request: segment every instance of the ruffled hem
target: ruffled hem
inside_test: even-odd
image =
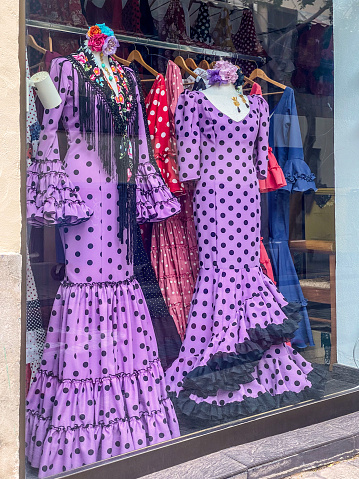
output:
[[[316,177],[310,170],[308,166],[303,159],[297,159],[291,160],[286,162],[283,168],[283,172],[287,183],[288,184],[281,189],[291,192],[295,191],[299,192],[303,192],[311,190],[316,191],[317,189],[314,181]]]
[[[277,166],[268,168],[267,176],[265,180],[259,180],[260,193],[266,193],[274,191],[287,185],[287,183],[282,170],[278,164]]]
[[[88,207],[82,199],[79,193],[79,188],[74,186],[65,172],[62,168],[62,164],[59,160],[45,162],[47,170],[43,171],[44,165],[44,161],[35,161],[30,167],[27,178],[27,216],[29,224],[33,226],[68,225],[76,225],[88,220],[93,215],[93,211]]]
[[[315,399],[319,399],[323,396],[327,373],[315,365],[312,370],[308,373],[307,378],[312,387],[306,386],[301,392],[288,391],[274,396],[267,392],[256,397],[246,397],[241,401],[236,401],[221,405],[202,401],[198,403],[194,400],[190,398],[191,391],[181,391],[177,398],[174,394],[170,394],[174,405],[184,414],[200,421],[206,421],[206,428],[209,422],[213,425],[222,424],[226,422],[240,419],[267,412],[275,409],[297,404],[301,402]]]
[[[161,221],[180,212],[180,205],[176,197],[174,197],[158,172],[156,172],[152,164],[148,162],[139,165],[138,171],[136,177],[136,187],[137,208],[136,215],[138,223],[152,222]]]
[[[138,417],[129,417],[123,419],[90,424],[84,427],[57,427],[52,424],[50,418],[42,418],[30,411],[27,415],[26,454],[31,465],[39,470],[39,477],[41,478],[58,474],[88,464],[132,451],[144,447],[175,438],[179,436],[179,430],[173,406],[169,398],[162,402],[160,410]]]
[[[293,337],[301,319],[298,313],[298,307],[295,305],[287,305],[282,308],[288,318],[281,324],[271,324],[265,329],[258,327],[247,330],[250,340],[235,345],[236,353],[217,352],[204,366],[197,367],[186,375],[182,385],[183,389],[188,390],[200,397],[213,396],[220,390],[233,391],[237,390],[239,384],[247,384],[254,380],[252,373],[263,355],[271,346],[281,344],[285,340],[289,340]]]

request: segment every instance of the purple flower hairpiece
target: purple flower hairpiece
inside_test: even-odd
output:
[[[210,86],[217,83],[222,84],[229,84],[227,83],[235,84],[238,78],[238,67],[227,61],[217,61],[214,69],[207,70],[207,75]]]
[[[220,74],[219,69],[208,69],[207,71],[207,75],[208,81],[211,86],[218,83],[219,85],[227,83],[226,81],[221,78]]]

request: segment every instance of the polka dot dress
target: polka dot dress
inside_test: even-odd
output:
[[[212,44],[212,38],[209,32],[210,27],[209,8],[207,3],[201,3],[199,9],[197,18],[195,23],[193,27],[191,27],[191,38],[196,41],[210,45]]]
[[[66,273],[55,298],[40,368],[27,396],[26,454],[31,465],[39,469],[39,477],[45,477],[170,439],[180,434],[174,409],[165,389],[163,370],[159,359],[155,335],[143,293],[134,275],[133,266],[126,261],[126,230],[124,244],[118,238],[118,198],[117,181],[106,174],[98,154],[80,134],[78,107],[78,77],[69,60],[61,58],[53,61],[50,74],[63,101],[59,107],[45,112],[37,155],[28,172],[28,221],[32,226],[58,224],[65,254]],[[180,209],[178,201],[170,192],[150,160],[144,120],[137,86],[135,100],[138,104],[138,136],[139,164],[136,176],[137,222],[158,221],[177,213]],[[67,133],[69,147],[65,159],[60,159],[58,147],[57,129],[60,118]],[[129,68],[126,75],[133,75]]]
[[[170,155],[171,137],[169,114],[169,110],[166,93],[165,80],[162,74],[159,74],[156,79],[149,93],[146,98],[145,103],[149,129],[154,155],[163,177],[171,192],[177,195],[182,195],[185,191],[183,185],[179,180],[178,168],[174,157]]]
[[[181,95],[176,112],[176,126],[180,179],[195,181],[194,206],[200,268],[192,301],[186,335],[178,358],[166,372],[168,388],[177,398],[178,407],[187,415],[215,422],[219,422],[270,409],[286,402],[297,401],[310,391],[315,374],[311,365],[283,343],[288,337],[292,337],[297,327],[297,321],[287,317],[282,308],[287,304],[271,280],[263,274],[259,264],[260,234],[260,197],[258,180],[266,177],[268,157],[268,105],[261,96],[248,96],[249,112],[242,121],[237,122],[225,115],[208,100],[203,92],[186,92]]]
[[[237,51],[244,54],[263,57],[268,56],[259,41],[256,33],[252,10],[248,9],[244,9],[242,16],[240,26],[236,34],[232,36],[233,43]],[[244,75],[249,76],[250,74],[256,67],[256,63],[246,60],[240,60],[238,63],[242,70]]]

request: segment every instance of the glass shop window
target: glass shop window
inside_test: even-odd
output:
[[[329,1],[262,2],[182,0],[86,0],[28,0],[27,5],[27,75],[30,80],[27,119],[27,237],[26,450],[28,478],[53,476],[70,470],[199,431],[358,386],[356,366],[342,353],[351,347],[338,332],[336,309],[336,249],[333,132],[334,80],[332,7]]]

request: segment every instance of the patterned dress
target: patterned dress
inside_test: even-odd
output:
[[[166,187],[151,154],[143,102],[141,98],[135,75],[131,69],[123,69],[110,58],[110,63],[119,91],[114,92],[96,63],[91,51],[82,47],[76,55],[53,60],[50,74],[62,99],[61,106],[45,111],[38,153],[28,173],[28,222],[33,225],[59,225],[65,253],[66,273],[54,302],[41,366],[27,396],[26,454],[31,465],[39,469],[39,477],[49,476],[178,436],[179,430],[175,412],[165,390],[163,370],[159,359],[155,335],[143,293],[134,276],[132,258],[132,218],[138,222],[159,221],[177,213],[180,209],[178,201]],[[69,147],[65,159],[61,161],[58,150],[57,127],[60,118],[67,133]],[[112,158],[122,160],[116,163],[116,170],[109,171]],[[125,175],[125,183],[121,183],[122,171]]]
[[[260,96],[249,96],[250,111],[243,121],[234,121],[219,110],[208,100],[203,92],[184,92],[179,100],[176,117],[177,140],[180,175],[183,180],[196,182],[194,198],[195,218],[199,253],[200,269],[192,302],[186,334],[179,357],[166,372],[167,384],[181,411],[195,420],[204,419],[207,425],[235,419],[319,395],[321,375],[291,347],[285,344],[285,340],[292,337],[297,327],[295,318],[288,318],[283,309],[286,302],[271,280],[264,275],[259,263],[260,229],[260,198],[258,179],[264,179],[267,173],[269,120],[267,102]]]

